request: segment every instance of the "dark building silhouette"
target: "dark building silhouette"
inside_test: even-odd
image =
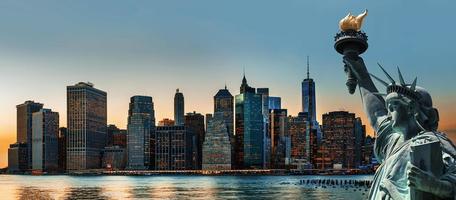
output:
[[[364,151],[365,151],[363,147],[364,147],[366,135],[366,130],[365,125],[362,124],[362,121],[360,117],[356,117],[354,123],[354,127],[355,145],[354,149],[355,155],[355,165],[353,166],[358,167],[362,165],[363,165],[363,157]]]
[[[58,167],[58,154],[59,156],[58,147],[59,121],[59,113],[53,111],[49,109],[41,109],[40,111],[33,113],[32,120],[32,169],[40,171],[57,171]]]
[[[337,111],[333,112],[330,112],[323,115],[323,126],[325,145],[328,154],[324,157],[329,157],[334,168],[353,168],[357,167],[355,161],[355,114],[344,111]]]
[[[180,170],[191,169],[192,161],[192,134],[190,131],[186,130],[184,126],[157,126],[155,134],[155,169],[160,170]]]
[[[193,135],[192,136],[192,165],[194,169],[201,169],[202,167],[202,147],[204,142],[205,134],[205,126],[204,115],[197,113],[195,111],[192,113],[187,113],[185,116],[185,124],[186,130],[190,131]]]
[[[127,145],[127,130],[123,129],[119,129],[116,125],[110,124],[107,128],[107,145],[105,146],[119,146],[125,148]]]
[[[185,111],[184,102],[184,97],[182,93],[178,91],[180,90],[176,88],[176,92],[174,98],[174,119],[175,125],[184,125],[184,115]]]
[[[67,143],[67,128],[63,127],[61,127],[60,129],[59,127],[58,142],[58,170],[61,171],[65,171],[66,169],[66,161],[67,147],[66,149]]]
[[[290,162],[291,152],[291,140],[289,135],[287,109],[272,109],[269,115],[269,127],[271,138],[271,163],[270,168],[277,169],[283,169],[287,168]]]
[[[17,110],[17,143],[25,143],[27,147],[27,157],[26,155],[27,163],[27,169],[31,169],[32,167],[32,115],[34,112],[38,112],[39,110],[43,108],[43,104],[32,101],[25,101],[24,103],[16,106]]]
[[[240,90],[241,94],[235,96],[235,124],[236,128],[235,132],[234,163],[234,169],[257,168],[264,168],[264,134],[263,130],[264,126],[262,95],[255,93],[255,88],[248,86],[246,79],[244,75]]]
[[[103,149],[106,143],[107,113],[107,96],[106,92],[96,89],[93,84],[81,82],[72,86],[67,86],[67,122],[68,130],[67,163],[67,170],[74,170],[93,169],[101,167],[101,158]]]
[[[150,165],[154,165],[151,161],[151,148],[150,142],[153,141],[153,135],[155,128],[154,106],[153,104],[152,97],[148,96],[134,96],[130,98],[127,132],[127,152],[128,157],[127,162],[127,169],[149,169]]]

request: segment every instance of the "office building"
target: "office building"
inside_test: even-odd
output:
[[[59,123],[59,113],[53,111],[49,109],[41,109],[41,110],[32,114],[32,169],[40,171],[58,171],[58,160],[59,156],[58,147]]]
[[[107,114],[107,94],[103,91],[95,88],[93,84],[81,82],[71,86],[67,86],[67,133],[68,138],[67,155],[67,170],[79,170],[101,168],[101,157],[102,151],[105,146],[106,142]]]

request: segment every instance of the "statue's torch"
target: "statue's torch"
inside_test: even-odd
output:
[[[367,9],[365,12],[355,17],[349,13],[346,17],[342,19],[339,23],[340,32],[336,34],[335,39],[335,43],[334,47],[336,51],[345,56],[349,57],[350,59],[357,60],[359,55],[363,53],[367,50],[368,46],[367,39],[367,35],[360,31],[363,20],[367,14]],[[349,93],[353,94],[356,89],[357,81],[354,75],[350,70],[349,66],[345,66],[345,69],[348,73],[348,78],[346,83]]]

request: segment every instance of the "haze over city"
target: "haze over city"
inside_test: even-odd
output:
[[[446,1],[411,4],[393,1],[387,2],[290,1],[286,4],[260,1],[229,1],[224,2],[200,1],[185,3],[178,1],[145,1],[140,4],[120,1],[70,1],[66,2],[42,1],[38,2],[4,1],[0,3],[0,88],[2,92],[0,104],[0,167],[7,166],[7,147],[16,140],[16,105],[32,99],[60,113],[60,126],[66,126],[66,86],[75,84],[81,81],[90,81],[98,88],[107,92],[108,124],[114,124],[121,128],[126,128],[129,99],[134,95],[148,95],[153,97],[156,119],[173,118],[173,95],[178,87],[185,97],[185,112],[209,113],[213,111],[213,95],[226,84],[232,95],[238,94],[244,69],[249,85],[256,87],[269,87],[271,96],[281,96],[282,107],[288,109],[288,114],[295,115],[301,110],[301,81],[305,78],[306,56],[310,55],[310,76],[316,81],[317,115],[320,122],[322,114],[340,109],[356,113],[368,127],[366,116],[362,112],[360,94],[349,95],[346,88],[341,56],[333,49],[333,37],[338,30],[336,22],[350,11],[357,14],[368,7],[369,15],[363,29],[369,36],[369,49],[363,56],[371,73],[384,77],[376,65],[378,61],[395,76],[396,66],[400,66],[406,80],[410,82],[417,76],[419,85],[429,90],[440,113],[440,129],[456,139],[456,123],[452,118],[455,113],[456,93],[453,82],[456,64],[452,56],[456,42],[456,28],[452,26],[454,2]],[[436,21],[445,26],[433,27]],[[372,129],[368,128],[368,134],[373,134]],[[385,90],[379,83],[379,91]],[[437,36],[430,35],[433,30]]]

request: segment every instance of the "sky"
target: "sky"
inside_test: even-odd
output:
[[[428,90],[432,95],[435,107],[439,109],[441,122],[439,129],[456,139],[456,123],[452,118],[456,113],[456,93],[454,79],[456,72],[456,60],[453,56],[456,43],[455,8],[456,2],[450,0],[432,1],[366,1],[326,0],[304,1],[299,0],[277,1],[252,0],[248,1],[234,0],[227,1],[197,0],[179,1],[175,0],[131,1],[100,0],[96,1],[85,0],[75,1],[63,0],[41,1],[2,0],[0,4],[0,151],[0,167],[7,166],[7,146],[16,141],[16,105],[28,100],[40,101],[44,106],[60,113],[60,126],[66,126],[66,86],[82,81],[91,81],[97,88],[108,92],[108,123],[126,128],[129,98],[134,95],[148,95],[153,97],[157,119],[173,118],[173,97],[177,87],[185,95],[185,112],[197,111],[204,114],[213,112],[213,95],[226,84],[232,95],[238,94],[244,68],[249,86],[270,88],[270,95],[282,97],[282,107],[288,109],[288,114],[295,115],[301,110],[300,82],[305,78],[306,56],[310,56],[310,76],[316,81],[317,113],[320,123],[322,114],[332,111],[343,110],[354,112],[367,124],[359,93],[349,95],[345,85],[346,77],[343,71],[342,57],[334,49],[334,36],[338,31],[338,21],[350,11],[357,14],[368,8],[369,12],[362,29],[369,35],[369,49],[362,55],[370,72],[381,77],[385,77],[375,64],[379,62],[396,77],[396,66],[400,67],[407,83],[418,77],[418,84]],[[373,134],[372,128],[368,128],[368,133]]]

